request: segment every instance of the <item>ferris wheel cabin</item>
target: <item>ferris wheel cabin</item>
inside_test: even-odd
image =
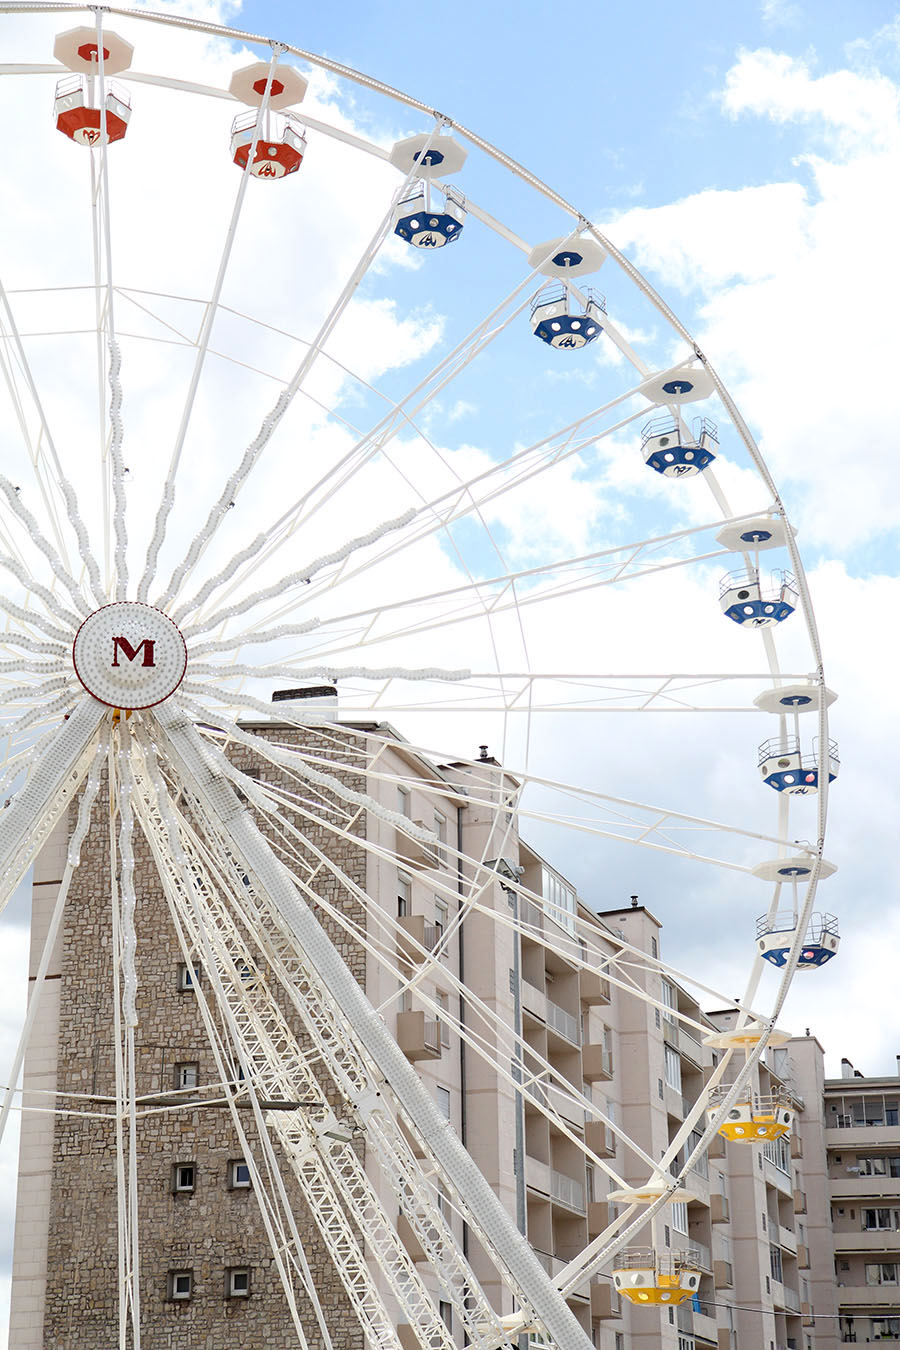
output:
[[[82,75],[69,75],[60,80],[55,88],[54,115],[57,129],[77,143],[92,146],[100,143],[103,138],[103,119],[100,107],[92,105],[88,78]],[[115,82],[108,82],[104,101],[106,142],[112,143],[124,139],[131,114],[131,106],[129,94]]]
[[[309,85],[294,67],[284,64],[271,65],[265,62],[257,62],[237,70],[230,80],[229,93],[257,111],[237,115],[231,127],[231,154],[233,162],[242,169],[248,168],[253,176],[264,179],[278,179],[299,170],[306,148],[304,125],[286,109],[302,101]]]
[[[699,1255],[695,1250],[663,1252],[648,1248],[624,1248],[613,1260],[613,1281],[615,1289],[632,1303],[646,1306],[675,1305],[685,1302],[697,1292],[701,1277]]]
[[[785,571],[774,571],[768,583],[761,582],[759,570],[755,569],[732,572],[723,577],[720,584],[720,604],[725,615],[739,626],[758,629],[772,627],[782,622],[793,614],[798,600],[797,584],[792,574]]]
[[[790,1095],[781,1089],[771,1095],[761,1095],[748,1091],[739,1096],[729,1109],[725,1119],[718,1127],[718,1133],[728,1141],[745,1143],[770,1142],[790,1134],[794,1119]],[[729,1085],[723,1085],[711,1092],[706,1113],[709,1123],[715,1117],[730,1089]]]
[[[697,419],[695,426],[695,436],[691,437],[675,418],[663,417],[652,419],[642,429],[642,451],[646,465],[662,475],[671,478],[696,476],[711,464],[716,457],[710,446],[718,443],[717,428],[708,418]]]
[[[271,115],[264,119],[264,125],[257,130],[259,115],[253,112],[238,115],[234,120],[231,131],[231,154],[233,162],[242,169],[246,168],[255,137],[256,143],[248,170],[253,176],[263,179],[277,179],[297,171],[302,163],[307,144],[303,125],[289,114],[283,116]]]
[[[797,970],[819,969],[836,955],[840,941],[838,921],[835,915],[814,913],[810,918],[798,956],[796,966]],[[757,947],[763,959],[777,968],[783,968],[786,964],[798,930],[797,916],[789,911],[771,917],[764,915],[756,922]]]
[[[396,206],[394,213],[394,233],[419,250],[441,248],[459,238],[466,219],[465,197],[453,187],[447,187],[443,194],[432,188],[428,180],[421,180],[414,187],[411,193]]]
[[[792,795],[806,795],[818,792],[820,779],[820,758],[817,740],[813,742],[813,752],[803,752],[797,735],[781,735],[765,742],[760,746],[758,763],[763,781],[774,790]],[[836,778],[840,764],[837,743],[829,739],[827,761],[828,783]]]
[[[552,284],[542,288],[533,301],[531,311],[531,325],[533,334],[556,349],[569,350],[580,348],[595,340],[602,331],[601,317],[606,313],[605,297],[591,288],[585,288],[583,302],[565,284]]]

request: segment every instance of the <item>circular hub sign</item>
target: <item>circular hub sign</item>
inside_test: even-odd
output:
[[[187,655],[184,639],[174,622],[160,610],[140,602],[125,601],[104,606],[86,618],[77,632],[73,646],[73,662],[78,679],[94,698],[107,705],[127,710],[147,708],[161,703],[177,689],[185,674]]]

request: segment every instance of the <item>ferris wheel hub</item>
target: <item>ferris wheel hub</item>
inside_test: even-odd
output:
[[[156,706],[169,697],[181,684],[186,670],[187,654],[183,637],[175,623],[159,609],[141,602],[123,601],[104,606],[87,617],[77,632],[73,645],[73,663],[77,677],[87,692],[101,703],[128,711]]]

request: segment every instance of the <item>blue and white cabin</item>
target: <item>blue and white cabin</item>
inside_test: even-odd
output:
[[[796,735],[781,735],[765,742],[760,746],[758,763],[763,781],[774,790],[792,795],[810,795],[819,791],[820,774],[826,767],[824,763],[820,765],[818,738],[814,739],[812,752],[803,753],[799,739]],[[836,778],[840,764],[837,744],[829,739],[827,761],[828,782]]]
[[[565,350],[577,349],[593,341],[602,331],[601,317],[606,313],[606,298],[591,288],[584,288],[584,304],[564,284],[553,283],[539,290],[531,306],[531,325],[534,335],[555,348]]]
[[[660,474],[672,478],[695,476],[707,468],[716,457],[710,446],[718,444],[717,428],[713,422],[706,418],[695,419],[694,434],[690,437],[674,417],[659,417],[647,422],[642,429],[642,451],[646,464]]]
[[[464,196],[454,188],[448,186],[442,193],[432,187],[428,181],[420,179],[408,196],[397,205],[394,211],[394,233],[419,250],[440,248],[456,240],[462,232],[467,215]]]
[[[801,970],[819,969],[836,955],[840,941],[838,921],[835,915],[814,913],[810,918],[798,956],[796,969]],[[767,914],[758,919],[756,928],[757,946],[763,959],[777,968],[784,968],[798,930],[797,916],[789,911],[770,918]]]
[[[720,604],[725,615],[738,625],[750,628],[767,628],[782,622],[794,612],[798,598],[797,584],[792,574],[785,571],[776,571],[770,574],[770,580],[763,585],[758,569],[727,574],[720,583]]]

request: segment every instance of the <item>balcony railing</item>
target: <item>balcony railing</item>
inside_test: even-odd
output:
[[[547,998],[546,1007],[546,1020],[548,1025],[573,1044],[577,1046],[581,1044],[579,1020],[557,1004]]]
[[[571,1209],[581,1213],[585,1212],[584,1184],[571,1177],[555,1170],[551,1170],[551,1197]]]

